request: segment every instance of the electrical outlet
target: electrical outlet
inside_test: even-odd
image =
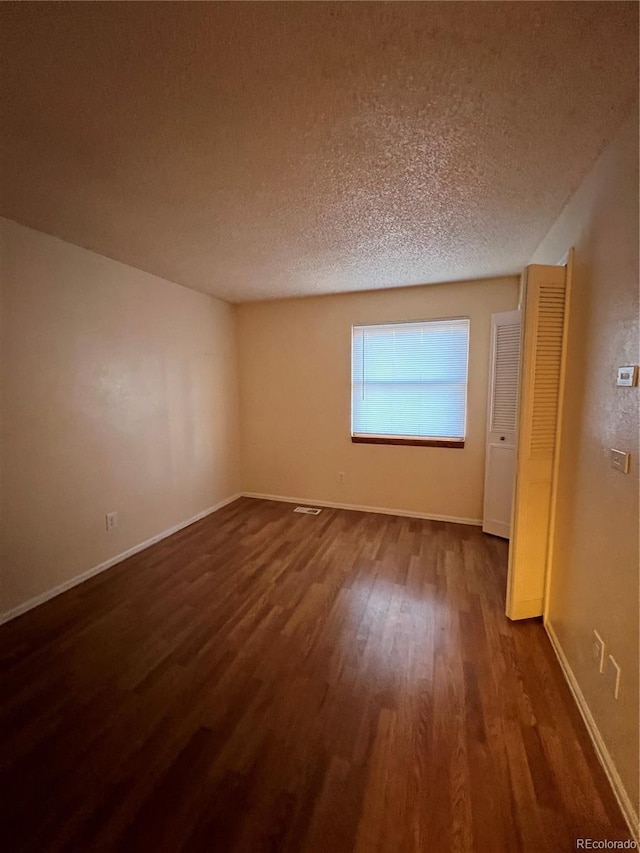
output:
[[[117,512],[110,512],[105,515],[105,522],[106,530],[110,531],[117,526],[118,520]]]
[[[597,667],[599,672],[602,673],[604,668],[605,656],[605,646],[604,642],[596,630],[593,631],[592,652],[592,658]]]
[[[607,682],[610,687],[615,699],[618,699],[620,687],[621,671],[620,667],[612,656],[608,654],[606,662],[605,675]]]
[[[338,481],[341,483],[345,482],[344,481],[344,472],[338,472]]]

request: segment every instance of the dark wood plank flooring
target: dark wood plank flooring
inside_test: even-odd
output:
[[[0,711],[2,849],[9,851],[273,851],[372,852],[433,851],[571,851],[577,837],[625,839],[629,836],[539,620],[513,624],[503,616],[507,544],[472,527],[396,517],[325,509],[317,518],[293,513],[291,504],[242,499],[0,628],[3,702]]]

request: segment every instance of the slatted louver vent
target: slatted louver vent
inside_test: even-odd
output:
[[[491,418],[491,430],[495,432],[515,432],[517,411],[521,337],[520,324],[496,325],[494,382]]]
[[[530,437],[530,451],[532,456],[542,457],[553,454],[555,442],[562,349],[565,295],[564,286],[542,285],[540,289],[536,335],[532,403],[532,417]]]

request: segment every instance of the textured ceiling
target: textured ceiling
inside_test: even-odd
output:
[[[0,3],[3,170],[2,215],[169,279],[231,301],[387,287],[499,275],[520,270],[637,98],[638,10],[637,3],[74,3],[64,4]]]

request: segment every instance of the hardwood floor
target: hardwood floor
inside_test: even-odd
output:
[[[503,616],[507,545],[473,527],[328,509],[316,517],[294,514],[291,504],[242,499],[0,628],[3,699],[0,715],[3,849],[9,851],[318,851],[334,853],[488,851],[571,851],[577,837],[625,839],[629,836],[540,622],[511,623]]]

